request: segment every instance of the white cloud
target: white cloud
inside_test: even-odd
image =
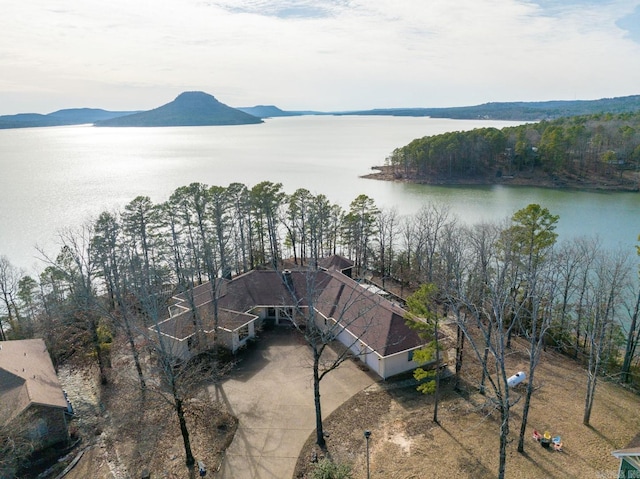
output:
[[[44,112],[70,106],[93,106],[114,109],[151,108],[170,100],[183,90],[203,89],[234,107],[271,102],[283,108],[328,110],[401,106],[452,106],[494,101],[594,98],[636,94],[640,78],[640,46],[624,29],[624,20],[639,5],[639,1],[602,1],[432,0],[279,0],[171,0],[153,1],[105,0],[58,0],[54,8],[47,0],[9,3],[0,19],[0,114],[31,110]]]

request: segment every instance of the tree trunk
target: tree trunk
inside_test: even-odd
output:
[[[531,308],[531,327],[529,343],[530,348],[529,371],[527,387],[523,409],[520,431],[518,446],[517,451],[523,454],[524,450],[524,441],[532,393],[533,391],[533,383],[535,371],[537,365],[541,347],[546,329],[544,325],[544,318],[540,330],[540,336],[538,339],[538,309],[537,304]]]
[[[589,427],[590,423],[590,418],[593,402],[596,387],[597,377],[590,372],[589,370],[588,374],[587,389],[585,400],[585,409],[583,417],[583,424]]]
[[[435,320],[435,326],[434,330],[435,334],[436,356],[436,375],[435,379],[436,383],[435,388],[434,408],[433,421],[437,424],[439,424],[438,415],[439,398],[440,390],[440,346],[438,338],[438,319],[436,315]]]
[[[128,319],[124,319],[127,338],[132,352],[136,369],[139,379],[141,389],[144,390],[146,387],[146,385],[140,361],[139,353],[135,344],[135,339],[132,332],[129,324]]]
[[[320,395],[320,385],[319,366],[320,354],[314,346],[314,363],[313,367],[314,395],[315,412],[316,420],[316,443],[320,448],[325,449],[326,443],[324,436],[322,419]]]
[[[483,396],[485,393],[485,384],[487,373],[487,364],[489,353],[489,348],[490,347],[486,346],[484,352],[482,367],[482,376],[479,391]],[[491,340],[491,335],[492,329],[490,325],[489,327],[487,337],[487,344],[489,344]]]
[[[105,363],[104,358],[102,352],[97,330],[98,325],[95,322],[95,320],[91,319],[91,324],[90,325],[94,352],[98,364],[99,372],[100,384],[105,386],[108,382],[106,371],[107,366]]]
[[[179,422],[185,450],[186,458],[185,462],[188,467],[192,467],[195,463],[195,459],[192,453],[190,442],[189,432],[186,423],[182,400],[174,397],[175,403],[175,409],[178,416]]]
[[[517,451],[524,454],[524,445],[526,430],[528,419],[528,414],[530,406],[531,398],[533,390],[533,377],[535,369],[533,366],[529,371],[529,375],[527,388],[523,410],[522,417],[519,440],[518,444]]]
[[[500,407],[501,418],[500,437],[499,468],[498,479],[505,479],[506,463],[506,452],[508,440],[509,428],[509,412],[507,407],[502,403]]]
[[[631,365],[640,336],[637,323],[640,312],[640,290],[638,293],[637,299],[627,337],[625,348],[625,353],[621,373],[622,371],[622,381],[628,384],[631,380]]]
[[[464,341],[465,338],[464,333],[458,322],[457,330],[456,353],[455,376],[455,384],[454,388],[457,392],[460,388],[460,375],[463,361]]]
[[[587,389],[585,399],[585,409],[583,419],[583,424],[588,426],[590,422],[590,417],[595,396],[597,381],[597,377],[599,369],[603,346],[604,335],[605,335],[606,322],[602,318],[599,328],[597,343],[592,336],[590,347],[590,355],[587,375]],[[592,335],[596,334],[596,328],[594,324]]]

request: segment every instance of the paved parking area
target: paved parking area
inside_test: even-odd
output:
[[[224,402],[239,421],[238,429],[231,445],[227,450],[221,469],[214,477],[229,479],[291,479],[301,449],[308,437],[315,429],[315,419],[311,362],[311,350],[297,331],[287,328],[277,328],[264,334],[252,351],[248,352],[231,377],[219,385],[210,387],[210,392],[214,399]],[[328,374],[321,382],[321,394],[324,418],[353,395],[375,382],[375,377],[362,371],[351,361],[346,361],[337,369]]]

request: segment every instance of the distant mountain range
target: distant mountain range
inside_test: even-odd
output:
[[[587,115],[597,113],[614,113],[612,114],[640,111],[640,95],[622,97],[591,100],[554,101],[532,102],[497,102],[487,103],[475,106],[440,108],[409,108],[379,109],[360,111],[337,112],[336,115],[367,115],[427,117],[440,118],[463,119],[479,119],[533,121],[547,120],[570,116]]]
[[[66,109],[47,114],[26,113],[13,115],[0,116],[0,129],[55,126],[86,124],[92,124],[99,121],[136,113],[131,111],[108,111],[100,109],[82,108],[75,109]]]
[[[135,127],[229,125],[237,125],[261,123],[264,118],[307,115],[362,115],[431,117],[438,118],[536,121],[561,117],[601,113],[620,113],[640,111],[640,95],[594,100],[586,100],[531,102],[497,102],[465,107],[437,108],[397,108],[330,112],[308,111],[285,111],[273,105],[262,105],[251,107],[232,108],[220,102],[211,95],[203,92],[184,92],[171,102],[150,111],[110,111],[86,108],[60,110],[46,115],[30,113],[0,116],[0,129],[88,124],[105,127]]]

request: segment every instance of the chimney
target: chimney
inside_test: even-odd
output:
[[[284,270],[283,271],[283,279],[288,289],[292,289],[293,287],[292,276],[291,271],[292,270],[286,269]]]

